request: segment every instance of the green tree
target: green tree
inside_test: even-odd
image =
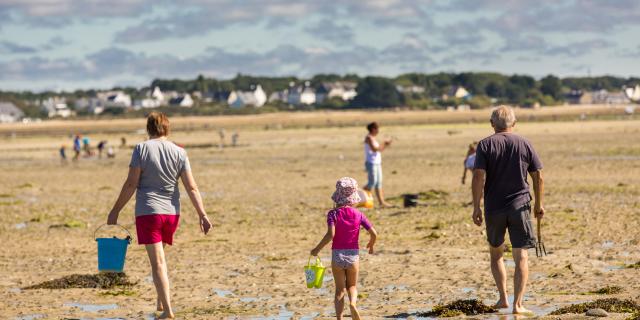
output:
[[[559,78],[552,75],[548,75],[540,80],[540,90],[544,95],[548,95],[552,97],[556,100],[562,99],[562,84]]]
[[[359,81],[357,89],[357,95],[352,102],[352,106],[359,107],[391,107],[400,105],[403,103],[403,99],[399,92],[397,91],[394,83],[389,79],[382,77],[378,77],[368,76]]]

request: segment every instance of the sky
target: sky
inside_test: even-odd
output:
[[[301,77],[324,73],[394,76],[409,72],[431,73],[440,72],[487,71],[524,74],[540,77],[550,74],[561,76],[613,75],[640,76],[640,0],[412,0],[343,0],[339,1],[247,0],[0,0],[0,90],[66,90],[149,85],[154,78],[173,78],[192,79],[198,75],[226,79],[238,73],[267,76],[291,75]]]

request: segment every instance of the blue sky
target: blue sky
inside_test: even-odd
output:
[[[155,78],[195,78],[198,74],[227,79],[238,73],[257,75],[292,75],[304,77],[319,73],[350,73],[392,76],[406,72],[473,71],[495,71],[509,74],[522,73],[539,77],[549,74],[568,76],[604,75],[640,76],[640,0],[535,1],[531,0],[425,0],[421,1],[391,0],[294,1],[276,0],[180,0],[0,0],[0,90],[62,90],[111,87],[117,85],[144,86]]]

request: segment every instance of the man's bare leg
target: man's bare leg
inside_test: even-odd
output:
[[[496,247],[490,247],[491,267],[492,274],[500,296],[498,301],[496,304],[496,308],[502,309],[503,308],[508,308],[509,304],[507,298],[507,291],[506,278],[507,278],[505,265],[504,264],[503,251],[504,246]]]
[[[519,248],[513,248],[513,254],[515,265],[514,289],[513,314],[531,313],[523,305],[523,300],[527,282],[528,280],[528,250]]]

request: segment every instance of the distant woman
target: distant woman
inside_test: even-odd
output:
[[[365,155],[365,166],[368,177],[368,183],[363,189],[369,192],[374,189],[380,205],[384,207],[392,206],[385,201],[382,186],[382,167],[381,152],[385,150],[385,148],[391,145],[391,140],[385,140],[382,145],[377,141],[376,137],[379,132],[379,126],[375,121],[367,125],[368,134],[365,139],[364,143]]]
[[[151,265],[153,281],[157,292],[157,310],[164,312],[157,318],[162,319],[175,318],[171,307],[168,274],[164,251],[164,244],[172,245],[174,234],[178,226],[180,214],[180,195],[177,181],[181,179],[199,216],[199,222],[202,232],[206,235],[212,226],[206,214],[200,193],[192,174],[186,151],[182,148],[167,140],[170,127],[168,118],[162,113],[152,112],[147,119],[148,140],[137,145],[134,149],[129,167],[129,173],[118,198],[109,214],[107,223],[111,225],[117,224],[119,213],[136,191],[135,215],[136,219],[136,228],[139,245],[145,245]]]

